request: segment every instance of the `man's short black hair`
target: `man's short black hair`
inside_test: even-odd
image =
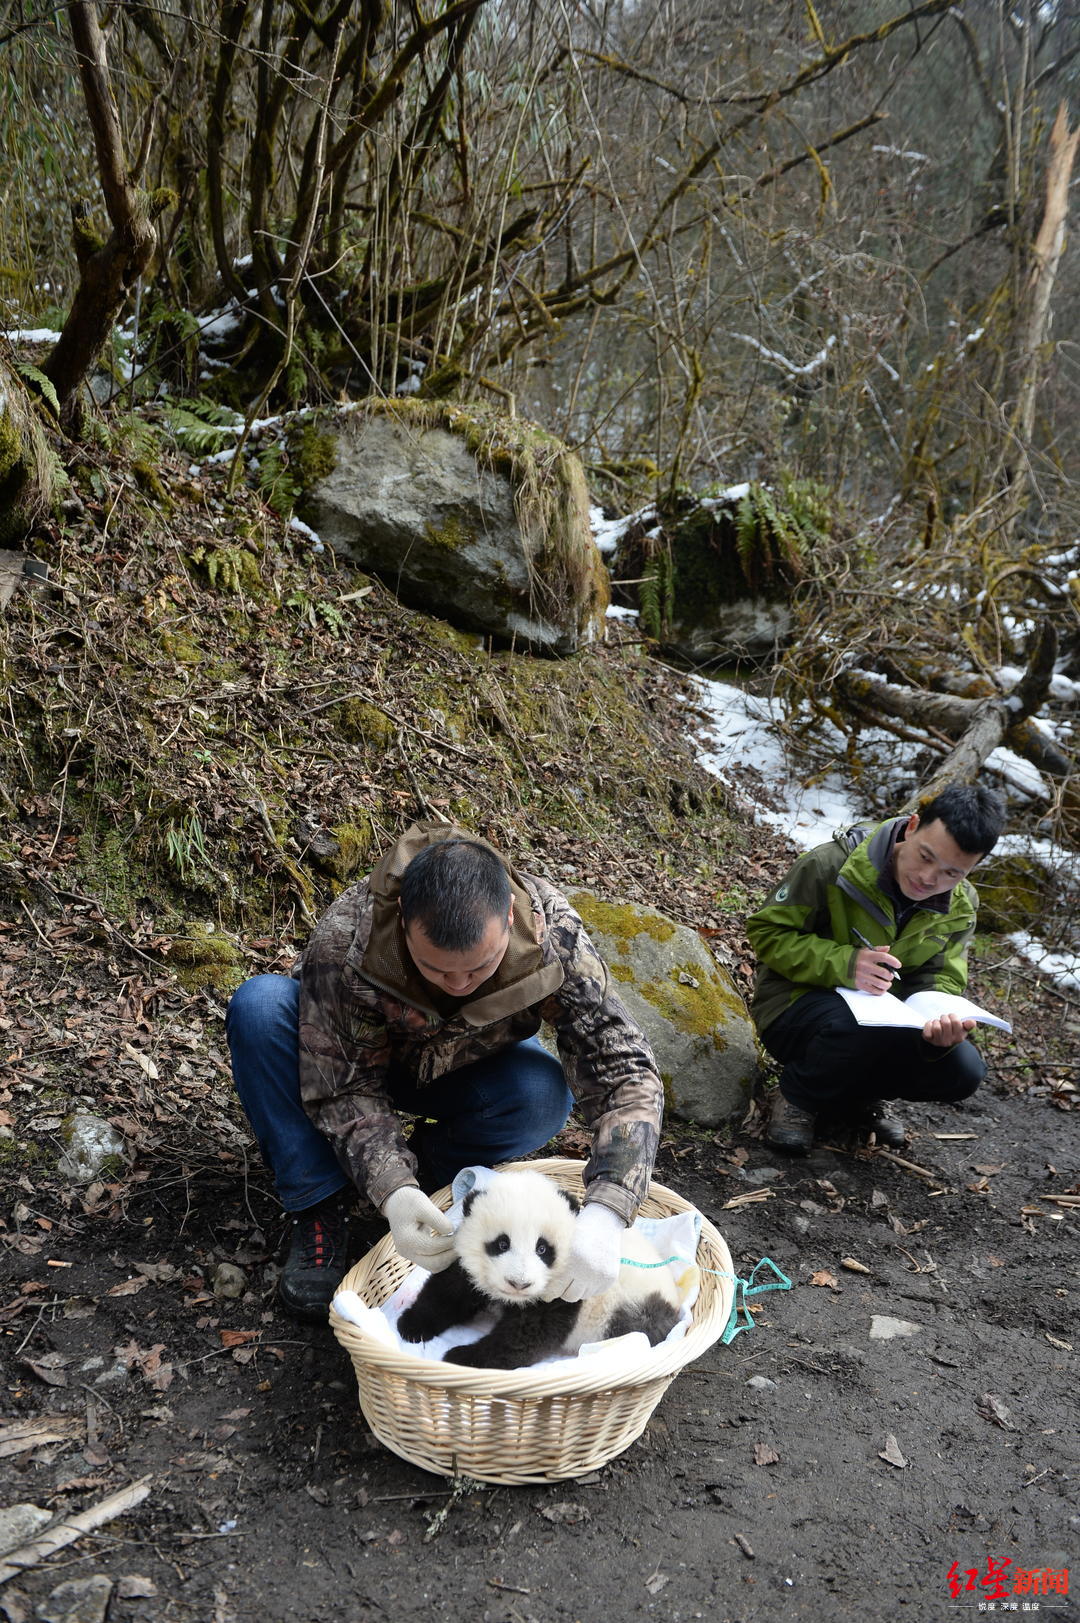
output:
[[[939,819],[961,850],[970,855],[984,856],[993,849],[1002,831],[1006,818],[1005,804],[995,791],[980,785],[955,783],[946,787],[924,806],[919,808],[920,825],[924,826]]]
[[[508,872],[494,850],[478,841],[449,839],[425,847],[409,862],[402,877],[399,896],[402,921],[406,928],[415,923],[421,927],[433,945],[441,951],[462,952],[474,948],[481,941],[492,917],[507,920],[512,894]]]

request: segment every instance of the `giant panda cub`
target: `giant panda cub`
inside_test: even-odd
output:
[[[485,1188],[473,1190],[464,1198],[462,1219],[455,1236],[457,1258],[448,1268],[427,1278],[414,1303],[401,1314],[397,1328],[403,1341],[427,1341],[484,1313],[496,1313],[495,1325],[477,1342],[450,1348],[445,1360],[466,1366],[509,1369],[576,1352],[583,1344],[642,1330],[653,1346],[663,1340],[680,1317],[679,1295],[670,1268],[654,1266],[663,1260],[646,1238],[630,1227],[623,1236],[622,1257],[653,1265],[645,1268],[622,1265],[617,1282],[603,1294],[574,1303],[560,1299],[579,1201],[538,1171],[497,1173]]]

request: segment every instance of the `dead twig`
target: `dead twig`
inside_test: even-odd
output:
[[[875,1151],[876,1155],[907,1170],[925,1181],[934,1184],[938,1184],[939,1180],[936,1176],[925,1169],[887,1149],[877,1147]],[[936,1192],[945,1192],[941,1188]]]
[[[147,1475],[77,1514],[60,1520],[35,1539],[8,1553],[0,1564],[0,1584],[43,1562],[52,1554],[118,1517],[144,1501],[149,1495],[153,1478]]]

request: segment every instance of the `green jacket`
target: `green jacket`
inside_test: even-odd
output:
[[[900,819],[891,819],[872,830],[856,827],[838,831],[831,840],[800,857],[771,897],[747,922],[747,935],[759,961],[750,1011],[760,1035],[797,998],[811,989],[854,985],[854,959],[863,944],[858,935],[874,946],[889,945],[903,966],[893,990],[902,999],[923,988],[963,994],[967,981],[967,951],[976,924],[977,894],[966,879],[951,892],[914,905],[901,929],[896,928],[896,904],[882,886],[881,875],[886,866],[894,827]]]

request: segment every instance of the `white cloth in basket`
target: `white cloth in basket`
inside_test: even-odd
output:
[[[414,1301],[429,1273],[420,1267],[412,1269],[395,1292],[380,1308],[370,1308],[354,1291],[339,1291],[331,1304],[338,1315],[400,1353],[442,1362],[448,1349],[480,1340],[494,1321],[482,1317],[422,1344],[405,1342],[397,1335],[396,1326],[401,1313]],[[634,1226],[649,1239],[663,1259],[678,1259],[670,1263],[682,1296],[681,1315],[665,1342],[681,1340],[691,1322],[691,1311],[701,1280],[695,1262],[702,1218],[698,1212],[692,1211],[661,1219],[639,1217]],[[575,1354],[546,1360],[528,1367],[542,1369],[564,1364],[574,1357],[589,1358],[591,1368],[601,1359],[611,1364],[613,1379],[621,1365],[637,1362],[648,1349],[648,1340],[641,1331],[584,1346]],[[482,1188],[495,1174],[485,1167],[463,1168],[452,1184],[453,1203],[448,1214],[455,1227],[460,1220],[462,1200],[472,1188]]]

